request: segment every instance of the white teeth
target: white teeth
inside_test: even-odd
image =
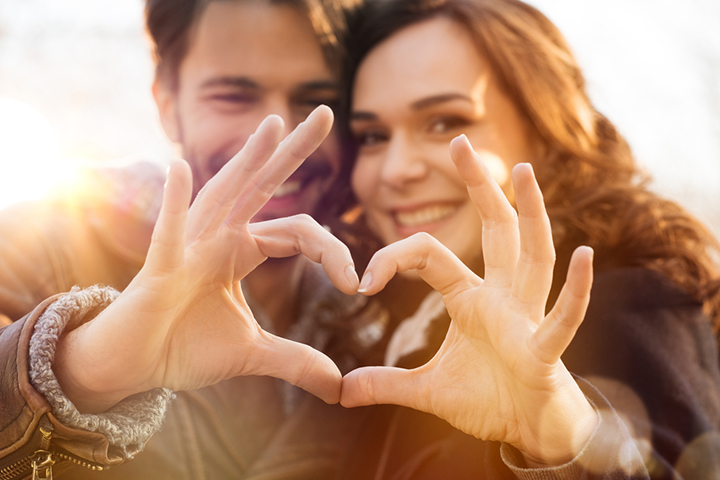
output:
[[[302,182],[298,180],[288,180],[277,188],[273,194],[272,198],[281,198],[290,195],[294,194],[300,191],[302,186]]]
[[[395,219],[400,226],[407,227],[415,227],[440,221],[454,213],[459,207],[456,205],[436,205],[411,211],[395,212]]]

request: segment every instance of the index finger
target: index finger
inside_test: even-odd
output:
[[[519,256],[519,235],[517,214],[510,204],[505,195],[477,154],[475,153],[464,134],[452,140],[450,147],[452,159],[460,175],[466,184],[471,199],[481,218],[483,226],[482,249],[485,268],[485,280],[490,285],[502,288],[510,288],[513,282],[514,272]]]
[[[250,220],[272,196],[274,192],[303,162],[311,153],[317,149],[331,131],[333,122],[333,114],[331,109],[324,105],[319,105],[308,117],[305,121],[298,125],[292,133],[282,141],[272,156],[252,179],[251,184],[247,186],[239,196],[226,222],[231,225],[246,225]]]
[[[456,295],[469,289],[482,285],[482,279],[475,274],[445,246],[429,234],[425,233],[418,233],[387,246],[375,253],[369,263],[361,281],[359,292],[368,295],[374,294],[381,290],[395,274],[410,270],[416,270],[423,280],[436,290],[441,293],[446,304]]]
[[[278,115],[270,115],[264,119],[239,152],[221,168],[219,172],[204,185],[190,208],[189,217],[189,237],[193,238],[201,231],[217,228],[224,223],[228,215],[232,210],[238,198],[261,168],[269,159],[278,146],[284,123]]]

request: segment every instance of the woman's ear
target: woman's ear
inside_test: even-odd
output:
[[[167,80],[163,80],[156,76],[152,86],[152,92],[157,106],[162,127],[170,140],[175,143],[181,143],[181,138],[178,112],[177,109],[177,92],[172,87]]]

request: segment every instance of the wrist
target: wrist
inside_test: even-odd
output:
[[[86,324],[61,336],[57,341],[55,360],[52,365],[52,369],[63,392],[81,413],[98,413],[106,411],[124,398],[138,392],[134,391],[125,392],[111,388],[107,381],[114,377],[110,375],[94,375],[91,366],[104,364],[103,358],[93,358],[83,348],[83,335],[89,324]]]
[[[527,468],[547,468],[560,466],[571,462],[585,447],[597,428],[599,418],[598,411],[583,397],[583,404],[577,415],[573,415],[572,419],[562,423],[565,427],[554,428],[551,438],[544,442],[538,442],[538,448],[531,451],[520,450]]]

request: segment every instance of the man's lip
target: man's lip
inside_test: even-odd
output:
[[[302,171],[306,171],[312,174],[317,174],[326,170],[332,172],[331,161],[323,154],[319,152],[314,152],[300,165],[294,174]],[[235,156],[221,153],[210,156],[206,164],[207,165],[206,169],[213,177]]]
[[[324,178],[333,175],[333,170],[330,161],[323,157],[318,157],[310,156],[298,168],[285,182],[301,180],[303,190],[307,184],[316,177]],[[214,177],[231,158],[224,155],[217,155],[210,158],[207,170],[210,178]]]
[[[333,172],[330,162],[324,159],[318,160],[312,160],[312,157],[307,160],[291,175],[289,179],[300,177],[304,178],[311,177],[325,177],[331,175]]]
[[[323,180],[318,177],[310,177],[307,181],[303,183],[301,189],[290,194],[279,197],[274,196],[270,198],[254,218],[253,221],[259,221],[290,216],[302,213],[312,214],[318,206],[311,204],[313,196],[312,189],[320,188],[319,182]]]
[[[281,185],[278,188],[272,198],[284,198],[288,196],[300,196],[309,186],[317,181],[321,182],[334,173],[330,165],[324,162],[315,162],[317,163],[304,164],[295,172]],[[314,188],[319,188],[316,184]]]

